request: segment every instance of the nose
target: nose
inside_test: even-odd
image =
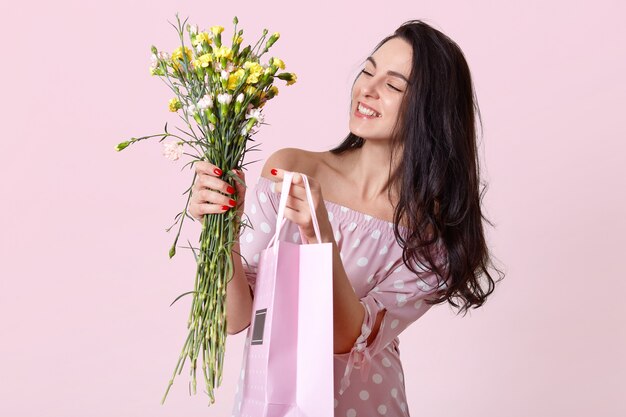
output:
[[[362,80],[361,88],[361,94],[366,97],[369,97],[378,98],[378,85],[377,81],[373,78],[368,78],[370,79],[366,79]]]

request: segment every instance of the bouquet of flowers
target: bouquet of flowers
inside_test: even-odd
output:
[[[181,135],[168,132],[166,122],[165,133],[135,138],[119,143],[115,150],[120,151],[132,144],[153,137],[161,137],[160,142],[170,135],[177,140],[164,144],[163,154],[171,160],[177,160],[184,154],[192,157],[190,169],[196,161],[209,161],[222,169],[224,181],[234,186],[234,181],[243,182],[239,177],[231,173],[231,169],[242,169],[245,153],[255,147],[246,148],[258,125],[263,124],[264,117],[261,111],[266,102],[278,95],[278,88],[272,84],[277,77],[290,85],[296,82],[296,74],[287,72],[276,73],[279,69],[284,70],[285,64],[280,58],[271,57],[268,64],[261,64],[260,59],[279,38],[279,33],[274,33],[266,40],[268,30],[264,29],[261,37],[254,47],[241,47],[243,30],[237,31],[238,17],[233,18],[234,32],[230,48],[222,44],[221,34],[225,28],[213,25],[209,31],[199,31],[197,25],[186,25],[187,19],[181,24],[177,13],[177,30],[181,44],[171,55],[152,46],[150,74],[159,77],[168,85],[175,95],[169,102],[169,110],[178,113],[187,126],[188,131],[177,128]],[[201,350],[203,371],[211,404],[215,402],[213,389],[221,384],[226,332],[225,299],[226,287],[234,272],[231,256],[232,248],[243,227],[250,227],[240,219],[235,210],[229,212],[204,215],[199,250],[189,245],[197,264],[194,290],[180,295],[171,304],[186,294],[194,294],[187,326],[189,333],[161,403],[163,404],[176,375],[182,371],[184,358],[190,358],[193,393],[196,394],[196,374],[197,360]],[[191,194],[191,186],[184,194],[189,193],[185,209],[175,217],[175,222],[167,231],[180,222],[177,235],[169,252],[170,259],[176,252],[176,246],[185,216],[193,219],[187,212]],[[185,26],[190,40],[190,46],[186,47],[183,32]],[[187,146],[193,153],[185,153],[182,146]]]

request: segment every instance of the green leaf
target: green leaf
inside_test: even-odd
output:
[[[196,265],[198,262],[198,257],[195,251],[195,249],[192,245],[188,239],[189,246],[192,250],[194,257],[196,261]]]
[[[170,307],[179,299],[184,296],[192,293],[197,293],[197,291],[191,291],[184,293],[178,296],[170,305]]]

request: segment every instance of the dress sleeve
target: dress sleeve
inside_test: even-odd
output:
[[[365,313],[360,334],[350,352],[334,355],[347,362],[339,393],[341,395],[350,384],[350,376],[353,368],[361,369],[361,378],[363,382],[367,381],[371,359],[389,345],[402,331],[428,311],[432,306],[424,301],[445,288],[446,283],[437,284],[438,276],[433,272],[424,270],[417,275],[407,268],[401,260],[387,265],[385,274],[379,283],[364,297],[359,300],[364,307]],[[386,310],[385,314],[376,337],[371,344],[367,345],[367,340],[373,328],[377,315],[382,310]]]

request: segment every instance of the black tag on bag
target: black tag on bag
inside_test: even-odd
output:
[[[251,345],[259,345],[263,344],[263,338],[265,322],[266,317],[267,309],[256,310],[253,331]]]

